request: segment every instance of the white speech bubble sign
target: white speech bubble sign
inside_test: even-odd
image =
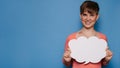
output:
[[[83,36],[79,37],[80,38],[70,40],[68,44],[71,50],[71,57],[77,61],[77,62],[81,63],[86,62],[83,64],[88,64],[89,62],[93,63],[97,63],[101,61],[106,55],[107,42],[103,39],[99,39],[99,38],[95,36],[92,36],[88,38],[84,37],[86,36]]]

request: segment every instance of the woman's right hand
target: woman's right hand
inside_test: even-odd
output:
[[[66,48],[68,49],[64,52],[63,58],[65,61],[66,62],[71,62],[71,58],[72,59],[70,55],[71,53],[71,52],[70,48]]]

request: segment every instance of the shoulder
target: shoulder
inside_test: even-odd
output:
[[[67,39],[72,40],[70,39],[75,39],[76,37],[77,32],[73,32],[75,33],[70,33],[72,34],[68,35]]]
[[[75,39],[76,37],[77,32],[75,32],[69,35],[68,36],[66,40],[65,47],[65,51],[66,49],[66,48],[70,47],[68,46],[68,42],[72,39]]]
[[[107,39],[106,35],[100,32],[98,32],[99,34],[99,38],[103,39],[107,41]]]

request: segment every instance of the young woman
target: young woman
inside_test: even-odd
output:
[[[96,22],[99,17],[99,7],[98,3],[97,3],[93,1],[85,1],[80,7],[80,18],[83,26],[82,29],[77,32],[73,33],[69,35],[66,41],[65,47],[65,51],[63,57],[63,63],[68,66],[71,65],[72,65],[72,68],[100,68],[103,66],[101,65],[106,65],[110,60],[112,57],[112,53],[109,49],[108,47],[106,50],[106,55],[104,59],[103,59],[98,63],[87,63],[89,64],[79,63],[75,61],[75,60],[71,58],[70,53],[71,55],[71,51],[68,45],[68,42],[72,39],[76,39],[81,36],[84,36],[88,38],[92,36],[95,36],[101,39],[103,39],[107,41],[107,39],[105,35],[101,33],[96,31],[94,28],[94,26]]]

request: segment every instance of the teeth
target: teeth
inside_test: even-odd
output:
[[[84,23],[88,25],[92,23],[89,22]]]

